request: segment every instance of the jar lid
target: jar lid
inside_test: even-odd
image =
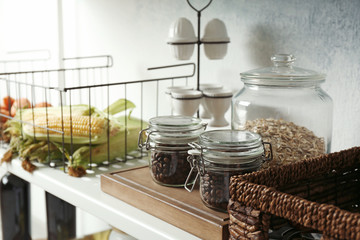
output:
[[[216,149],[221,149],[226,148],[239,150],[246,150],[262,146],[262,142],[261,137],[259,134],[248,131],[236,130],[211,130],[213,131],[208,131],[201,134],[199,138],[199,144],[207,148]]]
[[[177,99],[198,99],[202,98],[202,94],[203,95],[201,91],[193,90],[182,90],[180,91],[172,91],[171,93],[171,97]]]
[[[192,23],[186,18],[183,17],[178,19],[170,25],[168,42],[169,44],[184,43],[196,43],[198,40],[196,36],[195,37],[195,32]]]
[[[222,88],[223,89],[216,89],[204,90],[203,93],[204,97],[215,98],[228,98],[233,96],[233,94],[231,90],[226,89]]]
[[[296,67],[292,66],[296,59],[294,55],[288,54],[276,54],[271,57],[271,60],[275,66],[269,67],[256,69],[241,73],[241,79],[244,83],[248,83],[258,85],[283,86],[287,86],[302,85],[320,83],[325,81],[326,75],[315,71]]]
[[[149,127],[148,134],[150,134],[150,139],[154,141],[159,143],[178,144],[185,144],[197,140],[199,135],[204,131],[206,125],[202,124],[202,120],[197,118],[185,116],[160,116],[149,119]]]
[[[228,36],[227,30],[225,25],[224,22],[219,19],[215,18],[208,22],[205,28],[204,35],[202,39],[201,39],[203,43],[219,42],[228,43],[230,42],[230,38]]]
[[[204,156],[207,161],[225,164],[232,164],[237,163],[241,164],[253,162],[259,162],[259,157],[263,156],[264,150],[261,137],[259,134],[248,131],[234,130],[215,130],[202,133],[199,137],[199,145],[203,148],[203,152]]]
[[[175,132],[187,130],[191,130],[198,129],[202,127],[201,123],[201,119],[192,117],[182,116],[157,116],[159,117],[154,117],[149,120],[150,127],[154,129],[154,130],[163,131]]]
[[[193,90],[193,87],[185,85],[183,86],[179,85],[181,86],[171,86],[166,88],[165,93],[165,94],[169,94],[170,96],[171,92],[182,91],[189,90]]]
[[[223,86],[219,84],[213,83],[202,83],[204,84],[200,84],[199,87],[200,91],[214,89],[219,89],[223,88]]]

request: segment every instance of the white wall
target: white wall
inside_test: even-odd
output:
[[[334,99],[334,113],[332,150],[334,151],[360,145],[360,107],[360,1],[356,0],[255,0],[251,1],[239,0],[214,0],[211,6],[202,13],[202,32],[207,22],[213,18],[221,18],[225,23],[231,40],[227,55],[223,60],[211,61],[207,59],[201,49],[201,82],[219,82],[234,90],[239,90],[242,86],[238,73],[252,69],[270,65],[270,56],[275,53],[293,53],[297,58],[297,66],[324,72],[328,75],[327,80],[323,87]],[[114,66],[111,72],[111,81],[126,81],[158,76],[159,72],[149,74],[146,70],[147,67],[180,63],[172,57],[166,40],[170,23],[181,17],[187,17],[196,26],[196,14],[187,4],[185,0],[63,0],[64,55],[68,57],[109,54],[114,57]],[[8,51],[36,49],[50,49],[55,60],[59,55],[57,0],[0,0],[0,56],[3,60]],[[196,62],[195,53],[190,61]]]
[[[297,66],[324,72],[328,75],[327,80],[323,87],[334,99],[334,125],[332,150],[334,151],[360,144],[360,136],[353,133],[360,130],[360,69],[360,4],[358,0],[338,1],[264,0],[247,1],[243,0],[214,0],[211,6],[202,13],[202,32],[207,22],[213,18],[220,18],[225,22],[231,39],[226,57],[222,60],[208,60],[201,48],[201,82],[219,82],[235,90],[242,88],[239,73],[251,69],[270,65],[270,56],[274,53],[293,53],[297,58]],[[158,76],[159,72],[149,74],[146,70],[147,67],[171,64],[180,62],[173,58],[166,41],[169,25],[179,17],[187,17],[196,26],[196,13],[187,5],[186,1],[172,0],[63,0],[64,56],[82,56],[102,54],[111,54],[114,58],[114,66],[111,72],[111,81],[126,81]],[[0,23],[1,32],[0,45],[0,55],[7,51],[44,48],[51,49],[54,59],[58,56],[56,1],[36,0],[32,1],[16,0],[0,0]],[[195,53],[190,61],[196,61]]]
[[[219,82],[233,89],[240,89],[242,85],[238,73],[251,69],[270,65],[270,56],[274,53],[293,53],[297,58],[297,66],[324,72],[328,75],[327,80],[323,87],[334,99],[333,145],[331,150],[335,151],[360,144],[360,135],[354,133],[360,130],[360,1],[356,0],[349,1],[271,0],[240,1],[236,0],[216,0],[202,14],[202,32],[207,22],[213,18],[220,18],[225,22],[231,39],[227,56],[222,60],[209,61],[201,50],[201,82]],[[186,1],[172,0],[84,0],[76,1],[64,0],[65,39],[72,39],[66,42],[65,55],[112,54],[115,60],[114,75],[123,80],[133,80],[147,76],[145,69],[150,66],[178,63],[171,55],[166,40],[170,23],[181,17],[187,17],[196,26],[196,13],[187,5]],[[66,15],[67,9],[71,9],[71,14]],[[192,61],[196,61],[194,53]]]
[[[20,58],[22,59],[25,57],[20,55],[14,56],[7,54],[20,51],[37,50],[42,50],[46,49],[51,50],[52,59],[55,61],[58,57],[58,32],[56,27],[57,25],[57,5],[56,0],[35,0],[31,1],[17,0],[1,0],[0,3],[0,59],[4,60]],[[45,55],[36,55],[35,58],[43,57]],[[57,61],[51,64],[56,64]]]

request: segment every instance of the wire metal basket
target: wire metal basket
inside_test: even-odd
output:
[[[196,86],[196,80],[191,78],[195,75],[195,63],[188,63],[150,68],[147,70],[173,69],[177,68],[190,73],[158,78],[153,78],[130,81],[110,81],[110,69],[113,65],[113,58],[109,55],[69,58],[63,59],[63,68],[19,71],[5,71],[0,74],[0,100],[9,96],[15,99],[26,99],[31,103],[26,110],[18,110],[14,117],[0,112],[1,119],[8,119],[19,124],[21,133],[19,137],[22,141],[29,139],[33,143],[44,144],[43,148],[47,148],[47,153],[42,162],[51,167],[58,167],[68,173],[69,163],[75,159],[74,154],[78,154],[77,150],[81,147],[86,147],[88,153],[86,167],[87,173],[91,172],[93,168],[118,162],[124,162],[136,158],[141,158],[147,154],[136,149],[130,151],[129,146],[138,142],[133,143],[129,133],[130,117],[138,119],[136,129],[136,137],[141,129],[145,128],[146,120],[154,116],[171,114],[171,107],[163,93],[166,87],[178,84]],[[88,141],[80,146],[76,141],[75,132],[75,117],[77,106],[84,106],[88,109],[86,117],[89,125],[85,130],[88,135]],[[107,129],[104,133],[106,140],[103,147],[99,148],[99,144],[93,141],[94,134],[91,124],[95,124],[94,109],[99,110],[107,120],[101,128]],[[122,139],[115,148],[124,149],[122,156],[114,156],[113,152],[111,127],[113,123],[111,119],[121,122]],[[125,99],[122,112],[114,116],[110,115],[110,111],[107,107],[120,99]],[[60,120],[58,129],[51,127],[53,119],[49,117],[51,110],[55,108],[59,110],[57,116]],[[42,112],[46,120],[45,126],[38,124],[38,112]],[[101,161],[94,161],[97,149],[102,149],[103,156]],[[55,143],[49,136],[58,134],[60,140]],[[35,129],[40,129],[47,133],[41,138]],[[25,134],[25,130],[33,128],[33,135]],[[41,111],[35,108],[36,104],[42,105]],[[53,152],[59,151],[61,156]],[[26,118],[28,113],[32,116]],[[10,114],[12,109],[8,107]],[[69,123],[65,122],[65,116]],[[3,144],[4,148],[9,146]]]

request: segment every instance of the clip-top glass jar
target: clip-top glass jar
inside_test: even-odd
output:
[[[149,119],[149,128],[142,130],[139,136],[139,147],[141,148],[145,147],[147,151],[150,150],[149,161],[150,172],[153,179],[156,183],[167,186],[178,187],[184,186],[185,181],[190,170],[190,165],[187,159],[188,155],[188,151],[191,147],[187,144],[198,140],[198,136],[205,130],[206,126],[200,119],[192,117],[182,116],[160,116]],[[145,144],[142,144],[142,137],[144,131],[147,136]]]
[[[190,156],[188,159],[191,164],[191,170],[188,176],[190,179],[196,173],[196,180],[200,175],[200,196],[203,202],[207,207],[222,211],[226,211],[229,198],[229,185],[231,176],[247,173],[255,171],[260,168],[264,161],[272,158],[271,145],[262,141],[261,136],[255,133],[247,131],[223,130],[213,130],[202,133],[199,137],[198,143],[194,142],[189,144],[193,149],[189,151]],[[193,191],[194,184],[190,190],[185,183],[185,188],[189,191]],[[265,145],[269,145],[266,149],[265,151]]]
[[[332,132],[332,111],[333,107],[332,100],[323,90],[320,85],[325,81],[325,75],[317,72],[292,66],[296,58],[292,55],[284,54],[276,54],[271,59],[274,66],[266,68],[257,69],[241,73],[241,79],[244,83],[244,87],[233,97],[232,106],[232,129],[241,130],[247,130],[259,133],[264,141],[270,142],[273,146],[274,160],[270,163],[276,165],[281,165],[316,156],[330,152]]]

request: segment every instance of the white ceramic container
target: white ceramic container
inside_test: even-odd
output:
[[[225,118],[225,114],[228,110],[230,107],[233,94],[231,90],[225,89],[214,89],[212,90],[207,90],[203,91],[203,95],[204,103],[206,107],[210,113],[212,117],[209,123],[209,126],[216,127],[224,127],[230,124],[228,122]]]
[[[170,27],[169,32],[167,43],[169,44],[172,51],[174,57],[179,60],[186,60],[190,59],[193,53],[195,44],[198,41],[192,24],[188,19],[184,18],[180,18],[172,23]]]
[[[202,94],[200,91],[193,90],[189,90],[187,91],[173,92],[171,93],[172,101],[172,108],[174,115],[192,116],[196,113],[199,108],[200,102],[201,102]]]
[[[184,85],[178,85],[176,86],[170,86],[166,88],[165,93],[167,97],[168,102],[171,102],[171,92],[179,92],[184,91],[193,90],[193,87]]]
[[[219,19],[213,19],[209,22],[208,22],[205,28],[204,35],[202,39],[200,40],[204,43],[204,47],[205,55],[210,59],[223,59],[227,53],[227,46],[230,41],[230,39],[228,36],[226,27],[224,23],[224,22]]]
[[[216,89],[222,89],[223,87],[222,85],[213,83],[202,83],[204,84],[200,84],[199,89],[200,87],[200,91]],[[204,97],[201,101],[200,114],[200,118],[205,119],[210,119],[211,117],[211,115],[207,109],[204,102]]]

